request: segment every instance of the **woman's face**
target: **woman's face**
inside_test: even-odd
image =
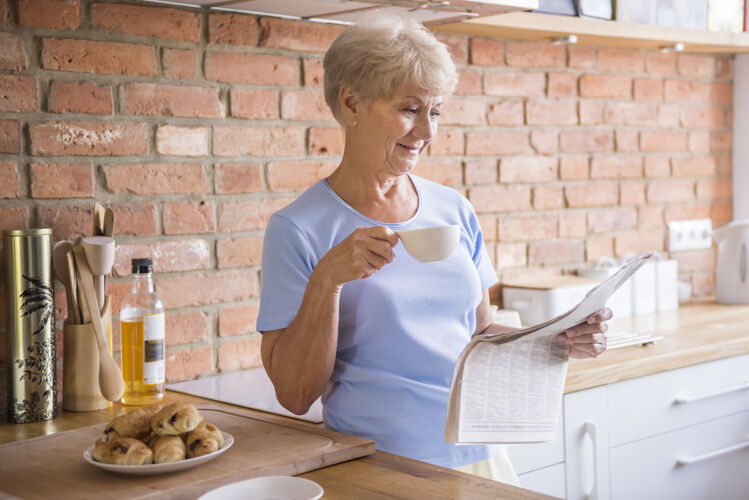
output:
[[[364,147],[367,158],[379,159],[387,170],[397,175],[406,173],[412,169],[435,135],[443,98],[413,87],[404,87],[391,98],[375,100],[363,110],[359,120],[357,134],[364,138]]]

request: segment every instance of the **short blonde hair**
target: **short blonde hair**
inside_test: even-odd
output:
[[[391,98],[401,87],[410,85],[437,95],[446,95],[454,90],[458,79],[455,66],[445,45],[436,39],[431,32],[415,20],[390,16],[374,18],[366,22],[349,27],[338,36],[326,53],[323,61],[324,73],[324,93],[326,102],[337,120],[345,129],[346,125],[339,101],[340,88],[348,84],[365,105],[377,98]]]

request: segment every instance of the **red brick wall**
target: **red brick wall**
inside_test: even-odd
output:
[[[90,234],[92,209],[95,199],[115,208],[118,249],[115,277],[110,285],[116,311],[129,288],[129,257],[154,255],[157,288],[168,310],[168,380],[173,381],[260,365],[256,330],[262,231],[270,215],[335,168],[342,149],[342,135],[321,98],[321,56],[341,29],[335,26],[138,3],[128,4],[78,0],[0,0],[0,228],[53,226],[55,240]],[[448,99],[437,141],[415,172],[466,193],[480,215],[490,253],[501,276],[551,269],[557,273],[598,257],[647,250],[664,250],[667,220],[710,216],[717,225],[731,219],[731,151],[732,61],[730,57],[577,46],[440,35],[452,51],[462,76],[455,98]],[[700,295],[713,290],[714,250],[678,254],[681,271]],[[63,294],[58,293],[58,327],[65,316]],[[0,373],[7,364],[4,338],[0,343]]]

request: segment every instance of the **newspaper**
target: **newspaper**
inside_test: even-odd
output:
[[[445,441],[460,444],[493,443],[525,443],[553,441],[560,412],[568,362],[569,347],[555,340],[558,334],[585,321],[589,315],[604,307],[609,297],[643,265],[654,256],[654,252],[645,252],[630,259],[613,275],[588,292],[582,301],[568,311],[546,322],[515,332],[475,335],[459,357],[454,373],[449,399],[445,429]]]

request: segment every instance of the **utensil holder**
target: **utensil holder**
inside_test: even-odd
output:
[[[64,324],[63,351],[63,411],[89,411],[107,408],[111,403],[102,396],[99,385],[99,368],[100,362],[95,330],[91,323],[81,324],[71,324],[66,320]],[[104,307],[101,317],[103,328],[106,334],[109,352],[112,353],[112,324],[110,295],[105,297]]]

